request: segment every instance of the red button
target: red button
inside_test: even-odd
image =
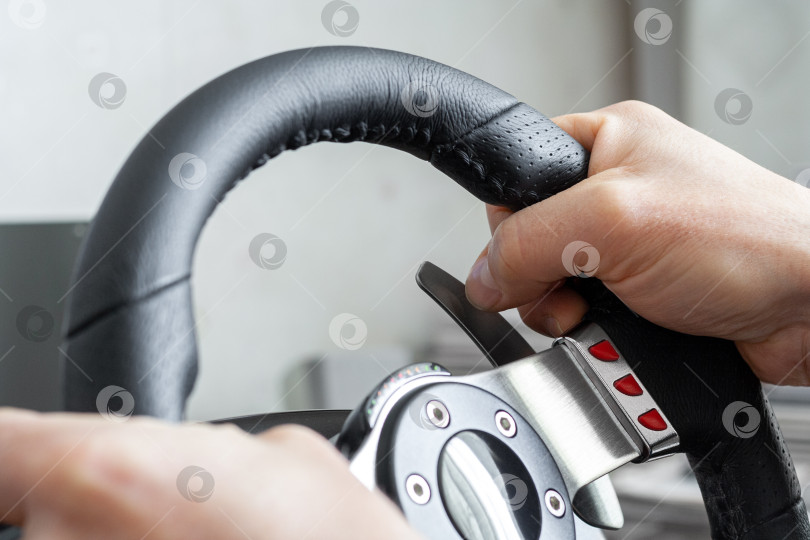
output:
[[[619,354],[607,340],[603,340],[589,347],[589,352],[598,359],[605,361],[614,361],[619,359]]]
[[[653,409],[639,416],[638,419],[642,426],[654,431],[661,431],[666,429],[667,425],[657,409]]]
[[[614,387],[624,394],[630,396],[639,396],[643,394],[643,391],[633,375],[628,375],[613,382]]]

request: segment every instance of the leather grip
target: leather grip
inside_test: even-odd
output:
[[[587,176],[588,156],[584,149],[543,115],[504,92],[472,76],[423,58],[386,50],[346,47],[326,47],[280,53],[237,68],[197,90],[173,109],[142,140],[121,169],[92,224],[80,254],[66,323],[66,354],[82,371],[67,363],[62,367],[67,411],[98,411],[98,394],[112,384],[132,393],[135,412],[179,421],[196,376],[197,356],[189,282],[194,248],[203,225],[230,188],[252,171],[283,151],[321,141],[340,142],[366,141],[400,149],[431,163],[483,201],[519,209],[564,190]],[[637,370],[681,435],[682,445],[696,469],[716,538],[767,538],[776,529],[796,538],[810,535],[792,462],[755,377],[730,342],[680,335],[661,329],[633,315],[595,280],[583,283],[592,307],[589,317],[604,327],[632,363],[642,361]],[[753,438],[734,437],[723,427],[721,410],[733,401],[747,401],[761,413],[762,423]],[[714,392],[707,391],[685,365],[701,377]]]
[[[63,368],[66,408],[75,411],[97,411],[97,394],[110,384],[122,387],[134,397],[134,412],[179,421],[196,376],[197,356],[189,283],[193,253],[200,231],[217,204],[238,181],[279,153],[320,141],[341,142],[365,141],[401,149],[433,164],[482,200],[517,207],[533,203],[587,176],[586,152],[546,117],[502,91],[470,75],[426,59],[392,51],[350,47],[325,47],[285,52],[244,65],[203,86],[172,109],[137,146],[117,176],[90,227],[78,260],[66,323],[66,353],[84,372],[67,363]],[[518,163],[518,154],[537,158]]]

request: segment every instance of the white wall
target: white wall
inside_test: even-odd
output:
[[[628,51],[626,4],[622,0],[600,1],[491,2],[466,0],[389,2],[352,0],[361,18],[357,32],[343,39],[329,34],[320,21],[325,1],[146,1],[123,3],[86,0],[60,3],[46,0],[47,12],[39,28],[20,29],[6,13],[0,13],[0,145],[5,150],[0,166],[0,221],[90,219],[121,163],[149,126],[186,94],[222,72],[258,57],[293,48],[332,44],[365,45],[403,50],[453,65],[494,83],[550,115],[595,108],[627,96],[627,63],[616,64]],[[279,409],[284,391],[278,382],[294,361],[336,350],[326,331],[331,318],[341,312],[355,313],[368,323],[368,350],[399,344],[415,348],[428,341],[441,314],[413,284],[415,265],[428,258],[462,278],[489,236],[482,205],[425,163],[388,149],[359,145],[320,145],[279,156],[232,192],[209,223],[197,252],[194,279],[202,373],[189,410],[192,418],[211,418]],[[259,270],[247,256],[250,239],[264,231],[282,237],[289,250],[285,265],[274,271]],[[88,96],[88,83],[98,72],[110,72],[123,78],[128,89],[123,105],[110,111],[97,107]]]
[[[691,65],[683,65],[684,109],[686,122],[775,172],[793,179],[810,166],[810,102],[807,90],[810,85],[810,3],[803,0],[789,0],[776,3],[753,0],[714,0],[710,2],[691,0],[685,3],[686,24],[683,30],[685,41],[684,54]],[[743,123],[730,124],[720,119],[715,109],[715,101],[720,92],[729,87],[739,89],[750,97],[752,106],[750,117]],[[810,170],[800,180],[805,186],[810,180]],[[733,112],[740,104],[731,102],[729,106]]]

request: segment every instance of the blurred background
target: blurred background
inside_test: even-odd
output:
[[[491,2],[464,0],[389,2],[354,0],[338,6],[325,0],[132,2],[11,0],[0,18],[0,144],[5,150],[0,176],[0,403],[49,410],[59,407],[57,365],[67,360],[60,349],[60,326],[70,290],[70,271],[81,237],[121,164],[152,124],[188,93],[220,74],[249,61],[284,50],[334,44],[391,48],[427,57],[471,73],[511,93],[550,116],[595,109],[627,98],[647,101],[768,168],[805,185],[810,181],[810,102],[801,96],[810,79],[810,4],[802,0],[773,3],[748,0],[680,1],[564,0]],[[201,373],[187,410],[189,419],[202,420],[299,408],[352,408],[368,388],[394,368],[416,360],[434,359],[461,373],[485,368],[480,354],[413,282],[420,261],[430,260],[462,279],[489,237],[483,206],[424,162],[389,149],[360,144],[320,145],[282,154],[232,191],[207,225],[195,255],[194,282]],[[614,538],[695,538],[707,535],[702,503],[684,460],[674,458],[646,466],[628,467],[613,476],[629,522]],[[810,481],[807,392],[782,388],[772,394],[794,453],[804,487]],[[279,237],[286,255],[266,241],[263,256],[280,262],[269,269],[254,263],[249,246],[260,235]],[[549,341],[520,328],[534,346],[544,348]]]

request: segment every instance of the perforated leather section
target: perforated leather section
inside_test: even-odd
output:
[[[475,190],[480,198],[486,202],[518,209],[535,203],[572,186],[587,176],[588,154],[581,146],[546,117],[524,103],[519,103],[473,131],[461,137],[453,144],[436,148],[431,159],[432,163],[468,190]]]

